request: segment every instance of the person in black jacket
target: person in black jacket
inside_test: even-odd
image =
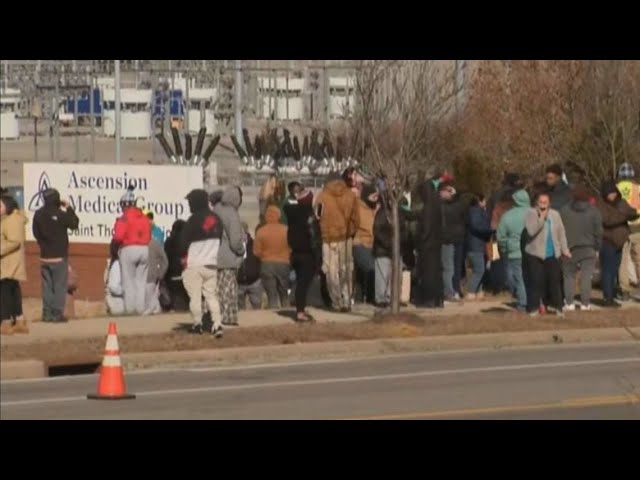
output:
[[[211,333],[217,338],[222,337],[223,331],[218,293],[217,270],[218,256],[223,230],[222,220],[210,209],[207,192],[201,189],[194,189],[187,196],[191,214],[182,231],[180,238],[180,254],[184,268],[182,275],[183,283],[190,299],[190,311],[192,315],[193,322],[192,333],[203,334],[203,296],[207,305],[212,323]]]
[[[463,253],[466,230],[466,218],[468,207],[467,202],[459,197],[452,186],[446,183],[439,186],[439,192],[442,203],[442,258],[444,293],[446,301],[459,301],[461,297],[460,279],[464,265],[464,257]]]
[[[563,172],[562,167],[558,164],[553,164],[546,168],[546,174],[545,178],[552,209],[559,211],[572,201],[572,192],[570,187],[563,181]]]
[[[309,190],[305,190],[302,185],[297,182],[292,182],[288,185],[289,197],[284,206],[284,211],[288,221],[287,241],[291,250],[291,265],[295,272],[296,280],[295,300],[296,306],[296,321],[303,322],[314,320],[305,310],[307,303],[307,294],[319,265],[318,250],[321,245],[316,221],[313,210],[313,193]]]
[[[187,223],[183,220],[179,219],[173,223],[170,234],[166,240],[164,245],[164,249],[169,262],[169,266],[165,278],[165,283],[168,293],[169,301],[165,309],[179,312],[186,312],[189,308],[189,298],[182,281],[182,261],[180,253],[180,240],[182,231]]]
[[[424,182],[420,190],[420,195],[423,203],[421,217],[419,222],[416,248],[418,252],[418,258],[419,296],[415,299],[417,305],[427,308],[442,308],[444,304],[443,282],[441,257],[442,243],[442,222],[440,201],[433,178]]]
[[[242,222],[242,226],[245,233],[245,250],[246,254],[238,271],[238,305],[240,310],[246,309],[246,296],[248,296],[252,309],[256,310],[261,309],[264,290],[260,278],[261,264],[260,259],[256,257],[253,251],[253,245],[254,241],[250,234],[247,223]]]
[[[467,298],[471,300],[483,298],[482,283],[486,268],[486,260],[485,255],[487,242],[489,241],[493,232],[491,228],[491,222],[486,208],[487,202],[483,194],[476,194],[473,199],[467,217],[468,224],[466,240],[467,257],[470,261],[472,268],[472,274],[468,285],[467,294]]]
[[[42,322],[65,322],[64,313],[67,293],[69,241],[68,230],[76,230],[79,225],[79,220],[73,208],[65,201],[61,200],[59,192],[55,189],[49,188],[42,193],[44,206],[35,213],[32,227],[34,237],[37,241],[40,249],[41,275],[43,307]]]

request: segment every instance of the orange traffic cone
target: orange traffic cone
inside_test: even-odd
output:
[[[109,325],[104,357],[100,371],[100,376],[97,390],[97,394],[91,394],[87,395],[87,399],[104,399],[111,400],[134,399],[135,395],[126,393],[126,386],[124,380],[124,374],[119,354],[116,326],[113,321]]]

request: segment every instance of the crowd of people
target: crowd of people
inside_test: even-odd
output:
[[[314,321],[306,309],[310,288],[317,283],[326,308],[339,312],[349,312],[354,303],[371,303],[383,310],[390,306],[393,234],[389,197],[383,178],[368,182],[352,167],[341,174],[332,173],[317,194],[296,181],[287,184],[272,175],[259,193],[260,221],[253,235],[238,214],[243,198],[242,189],[234,185],[210,194],[199,188],[188,193],[190,218],[176,220],[166,238],[153,221],[153,214],[138,207],[132,187],[121,198],[122,215],[116,219],[104,277],[107,311],[113,315],[150,315],[165,311],[190,311],[193,323],[191,331],[222,337],[224,327],[238,325],[238,310],[247,308],[247,296],[252,309],[268,308],[285,310],[293,303],[296,322]],[[529,186],[516,174],[506,174],[500,188],[491,195],[458,191],[455,179],[446,173],[429,178],[402,192],[399,210],[401,268],[406,272],[408,301],[422,308],[443,308],[445,304],[482,299],[486,290],[510,292],[516,310],[533,316],[552,312],[559,315],[577,308],[590,311],[592,283],[598,261],[605,307],[619,307],[615,297],[627,299],[640,285],[640,189],[630,164],[622,164],[617,181],[605,180],[597,193],[582,185],[569,185],[559,164],[547,167],[545,180]],[[43,307],[43,321],[64,322],[64,301],[68,286],[68,231],[78,227],[78,217],[55,189],[43,192],[44,206],[35,213],[32,231],[40,247]],[[29,331],[21,307],[20,282],[26,280],[24,233],[26,217],[11,197],[2,192],[2,333]],[[579,302],[574,299],[579,274]]]

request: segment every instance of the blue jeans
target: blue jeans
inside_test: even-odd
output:
[[[471,263],[472,269],[472,273],[468,285],[468,292],[473,294],[477,293],[480,289],[485,272],[485,257],[484,252],[468,252],[467,257]]]
[[[446,299],[452,298],[455,294],[453,280],[455,269],[455,244],[443,244],[441,252],[441,257],[443,276],[444,294]]]
[[[454,245],[454,267],[453,280],[452,280],[454,292],[458,293],[462,296],[461,281],[464,276],[465,264],[464,247],[464,243],[458,243]]]
[[[523,273],[522,263],[522,259],[518,258],[519,259],[508,259],[507,264],[507,279],[509,287],[511,293],[515,295],[518,303],[517,308],[520,310],[526,310],[527,306],[527,296]]]
[[[607,241],[604,241],[600,252],[601,272],[601,284],[604,300],[613,300],[614,298],[616,282],[622,258],[622,249],[618,249]]]

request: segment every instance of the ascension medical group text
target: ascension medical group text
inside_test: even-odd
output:
[[[80,227],[71,234],[75,236],[92,237],[112,237],[115,218],[121,214],[120,197],[129,185],[134,187],[137,200],[137,207],[145,208],[153,212],[155,216],[171,216],[174,220],[182,217],[185,213],[185,205],[182,200],[171,202],[160,202],[146,201],[144,194],[148,189],[148,183],[146,178],[132,178],[125,173],[123,177],[90,176],[79,176],[72,172],[67,186],[67,190],[82,189],[97,189],[98,197],[88,198],[82,194],[68,194],[68,201],[80,218]],[[96,223],[92,225],[82,225],[82,213],[93,214],[113,214],[113,220],[110,224],[102,223]],[[99,193],[104,190],[114,190],[118,192],[118,197],[114,199]],[[157,195],[163,193],[177,198],[184,197],[173,192],[153,192]]]

